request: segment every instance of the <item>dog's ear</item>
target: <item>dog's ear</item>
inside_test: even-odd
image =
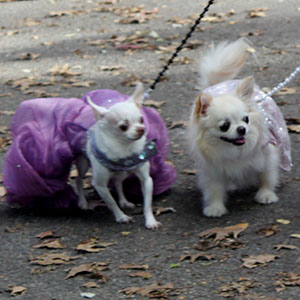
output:
[[[94,115],[97,121],[98,120],[99,120],[103,118],[108,111],[106,108],[99,106],[92,102],[91,98],[88,96],[86,96],[88,104],[93,108]]]
[[[144,88],[142,83],[140,82],[137,83],[134,93],[130,96],[130,97],[128,101],[132,101],[139,107],[137,108],[141,108],[143,103]]]
[[[251,76],[246,78],[238,85],[236,92],[238,96],[242,99],[246,99],[246,100],[250,99],[254,91],[254,80],[253,76]]]
[[[206,115],[207,109],[211,103],[212,102],[212,98],[211,96],[207,94],[201,93],[197,98],[195,101],[194,106],[193,116],[194,120],[198,121],[200,117]]]

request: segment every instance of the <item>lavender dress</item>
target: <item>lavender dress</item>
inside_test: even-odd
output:
[[[86,137],[86,131],[96,122],[91,108],[87,103],[86,96],[90,96],[92,101],[98,105],[108,108],[116,103],[124,101],[129,97],[113,90],[96,90],[90,92],[81,99],[71,98],[43,98],[28,100],[21,103],[12,120],[11,129],[13,142],[6,155],[3,170],[3,180],[7,193],[6,200],[11,204],[17,204],[28,207],[59,208],[77,207],[78,199],[73,189],[68,183],[70,170],[76,156],[84,152]],[[159,194],[167,190],[176,179],[175,169],[165,161],[169,146],[169,142],[167,129],[161,117],[154,109],[144,107],[142,111],[147,133],[147,140],[156,138],[158,154],[150,160],[151,167],[150,172],[154,182],[154,195]],[[139,184],[137,178],[131,178],[125,182],[125,192],[140,193]]]

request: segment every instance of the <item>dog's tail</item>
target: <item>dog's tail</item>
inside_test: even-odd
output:
[[[201,90],[202,89],[226,80],[233,79],[238,73],[242,67],[244,63],[246,58],[247,50],[250,46],[245,39],[242,38],[234,42],[223,42],[207,50],[204,54],[200,60],[199,67],[199,73],[200,77],[199,82]]]

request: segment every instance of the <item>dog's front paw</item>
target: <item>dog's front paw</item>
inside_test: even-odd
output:
[[[147,220],[145,226],[148,230],[149,229],[155,230],[162,226],[162,224],[154,219],[152,220]]]
[[[269,204],[274,203],[278,201],[278,197],[277,196],[272,190],[260,189],[257,193],[255,197],[256,202],[263,204]]]
[[[129,223],[133,222],[133,218],[128,216],[124,214],[121,215],[117,217],[116,218],[116,222],[121,223]]]
[[[227,213],[227,210],[223,203],[215,203],[205,207],[203,210],[203,214],[208,217],[219,217]]]

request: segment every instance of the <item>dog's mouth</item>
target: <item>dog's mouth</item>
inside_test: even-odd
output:
[[[221,139],[222,140],[226,142],[230,143],[237,146],[241,146],[245,144],[246,142],[246,141],[245,137],[239,137],[234,139],[230,139],[226,137],[220,137]]]

